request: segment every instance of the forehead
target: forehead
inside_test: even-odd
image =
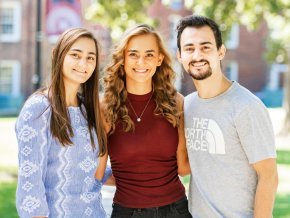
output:
[[[126,49],[127,50],[134,50],[142,52],[143,51],[151,50],[158,51],[158,47],[159,47],[156,39],[154,35],[150,34],[146,34],[146,35],[133,36],[128,42]]]
[[[70,50],[74,49],[76,50],[80,50],[84,52],[92,53],[96,53],[96,46],[94,40],[90,38],[86,37],[82,37],[78,39],[72,44],[72,45],[70,49]]]
[[[201,26],[203,27],[186,27],[183,31],[181,35],[180,41],[181,47],[185,45],[190,44],[196,45],[200,44],[204,42],[210,42],[214,45],[216,45],[214,34],[210,27],[206,26]]]

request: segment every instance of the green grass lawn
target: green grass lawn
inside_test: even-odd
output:
[[[15,206],[15,195],[16,185],[16,181],[12,181],[14,182],[0,182],[0,217],[3,218],[16,218],[18,217],[17,212]]]

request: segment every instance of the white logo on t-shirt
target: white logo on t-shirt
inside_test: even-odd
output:
[[[200,151],[206,151],[212,154],[225,154],[225,146],[224,137],[220,127],[218,125],[214,120],[202,118],[193,118],[193,127],[191,128],[185,128],[185,131],[187,147],[189,150]]]

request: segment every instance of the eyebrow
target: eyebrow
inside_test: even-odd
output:
[[[70,51],[76,51],[82,53],[83,53],[83,51],[79,49],[70,49]],[[89,52],[89,54],[97,56],[95,55],[97,54],[93,52]]]
[[[139,51],[132,49],[130,49],[126,52],[134,52],[138,53]],[[145,53],[155,52],[156,51],[152,49],[150,50],[146,50]]]
[[[198,44],[200,45],[204,45],[209,44],[213,45],[213,43],[209,41],[204,42]],[[189,44],[185,44],[184,47],[189,46],[194,46],[194,44],[192,43],[187,43]]]

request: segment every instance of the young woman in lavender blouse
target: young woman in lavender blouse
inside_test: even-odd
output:
[[[17,209],[20,217],[89,217],[102,218],[106,216],[102,203],[100,190],[102,185],[111,174],[110,168],[106,168],[104,177],[96,179],[95,175],[99,174],[97,169],[102,158],[106,158],[106,135],[104,131],[100,115],[98,86],[99,74],[99,59],[98,43],[92,33],[82,28],[75,28],[65,32],[60,36],[52,55],[51,81],[48,87],[40,89],[29,97],[22,109],[16,123],[16,132],[19,148],[19,171],[16,200]]]

